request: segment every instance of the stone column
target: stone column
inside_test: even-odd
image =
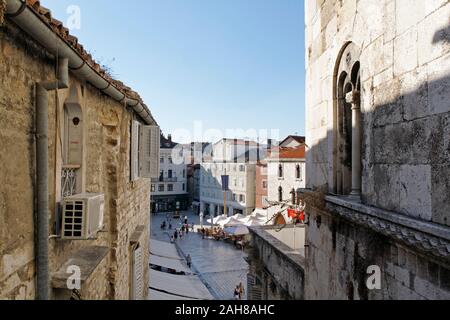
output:
[[[351,195],[360,196],[361,192],[361,121],[360,98],[360,91],[352,91],[346,95],[346,101],[351,104],[352,108],[352,188]]]

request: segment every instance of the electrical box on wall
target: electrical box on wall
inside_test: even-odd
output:
[[[80,194],[65,198],[62,203],[62,227],[61,238],[69,240],[87,240],[96,238],[98,232],[103,229],[104,205],[104,194]]]

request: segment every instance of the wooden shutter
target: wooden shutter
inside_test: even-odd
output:
[[[133,300],[143,300],[143,288],[144,284],[143,271],[143,252],[141,247],[138,247],[134,250],[133,255],[133,288],[132,286],[133,292]]]
[[[160,128],[157,126],[142,126],[141,129],[140,139],[139,164],[139,176],[143,178],[158,178],[160,174],[159,168],[160,160]]]
[[[132,121],[131,140],[130,170],[130,177],[131,181],[134,181],[138,179],[139,175],[139,131],[140,123],[137,121]]]

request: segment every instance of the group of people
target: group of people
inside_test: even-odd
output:
[[[188,217],[186,216],[185,215],[183,223],[180,229],[176,228],[172,236],[171,237],[171,242],[173,243],[179,239],[181,240],[191,231],[193,232],[195,227],[194,224],[190,225],[188,221]],[[166,219],[171,219],[169,218],[168,218]],[[166,221],[162,222],[165,223],[165,222]]]
[[[244,296],[245,290],[243,285],[241,281],[240,284],[235,287],[234,294],[234,299],[237,300],[242,300]]]

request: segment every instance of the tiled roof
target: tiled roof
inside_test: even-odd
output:
[[[52,17],[51,11],[41,5],[39,0],[26,0],[27,6],[35,12],[40,19],[50,27],[52,31],[56,34],[81,56],[81,58],[91,67],[107,81],[111,83],[115,87],[129,98],[138,100],[140,102],[145,106],[139,94],[126,85],[122,82],[112,78],[103,67],[94,60],[91,54],[86,51],[82,44],[78,43],[78,38],[70,34],[68,29],[64,27],[62,22]]]
[[[271,153],[269,159],[304,159],[305,157],[305,151],[306,147],[303,143],[303,145],[296,147],[292,148],[278,147],[272,148],[270,153]],[[278,155],[277,153],[278,150]]]

